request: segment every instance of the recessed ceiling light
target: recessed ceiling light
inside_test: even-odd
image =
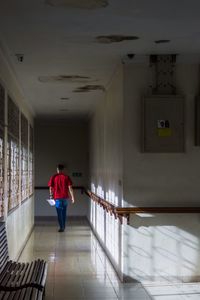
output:
[[[160,40],[153,41],[157,44],[166,43],[168,43],[172,40],[162,39]]]

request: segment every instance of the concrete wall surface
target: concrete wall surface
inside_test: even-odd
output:
[[[123,143],[122,145],[123,103],[123,69],[121,65],[116,68],[116,70],[104,97],[98,107],[91,121],[91,137],[90,160],[91,191],[115,205],[121,205],[123,197],[123,187],[122,182],[123,170],[122,161],[123,159],[122,154]],[[96,234],[118,273],[121,277],[121,241],[121,228],[118,221],[106,214],[104,210],[93,202],[91,202],[90,211],[90,221],[93,229]]]
[[[4,205],[5,209],[5,213],[4,217],[2,221],[6,221],[7,234],[8,238],[9,254],[11,259],[17,259],[27,240],[32,230],[34,223],[34,195],[33,195],[23,203],[20,203],[18,207],[8,213],[7,210],[8,205],[7,190],[8,189],[6,180],[5,179],[4,189],[5,201]],[[8,60],[5,56],[0,49],[0,81],[6,92],[6,95],[9,95],[18,106],[20,111],[24,114],[31,125],[33,126],[33,122],[34,116],[33,111],[27,105],[26,99],[14,74],[11,66]],[[5,170],[5,178],[7,175],[7,170]]]
[[[143,97],[149,95],[152,82],[151,68],[146,62],[126,64],[117,69],[107,90],[104,98],[94,114],[91,124],[91,161],[90,165],[91,177],[91,187],[92,191],[110,202],[120,206],[130,207],[135,206],[199,206],[200,187],[199,183],[200,173],[198,166],[200,162],[200,148],[195,146],[194,138],[195,134],[195,98],[199,92],[199,67],[198,62],[194,62],[191,57],[184,60],[180,60],[175,67],[175,82],[177,94],[183,96],[185,103],[184,125],[185,129],[185,152],[179,153],[142,153],[142,123],[143,119],[142,108]],[[181,280],[192,281],[198,279],[200,275],[199,263],[200,259],[199,245],[200,241],[199,231],[200,227],[200,220],[198,214],[181,214],[175,215],[165,214],[155,215],[148,217],[132,215],[130,225],[120,226],[118,222],[100,207],[91,201],[90,212],[90,221],[99,239],[109,256],[119,275],[126,280]]]
[[[137,215],[132,215],[130,221],[130,226],[123,225],[123,231],[122,233],[124,238],[123,249],[123,273],[125,274],[125,278],[130,278],[144,282],[153,281],[179,281],[181,280],[186,282],[199,281],[200,277],[200,216],[197,214],[141,214]]]
[[[9,215],[6,221],[7,227],[8,245],[10,258],[14,260],[18,258],[25,245],[26,242],[29,237],[34,225],[34,197],[33,197],[28,200],[24,202],[21,206],[10,214]]]
[[[200,164],[200,148],[195,146],[194,140],[195,132],[195,118],[195,98],[198,94],[199,82],[199,68],[198,64],[181,63],[176,65],[176,80],[177,94],[183,96],[185,101],[185,152],[181,153],[142,153],[142,102],[144,95],[148,94],[149,76],[150,69],[148,65],[140,64],[135,64],[125,67],[124,74],[124,147],[123,153],[124,163],[123,175],[124,197],[124,205],[147,206],[180,206],[199,205],[200,184],[199,186],[200,170],[197,166]]]

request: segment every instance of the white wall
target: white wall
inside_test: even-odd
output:
[[[142,214],[138,215],[132,215],[130,221],[130,226],[123,225],[123,234],[124,240],[123,247],[123,273],[130,278],[144,282],[153,281],[179,281],[181,280],[186,282],[199,281],[200,277],[200,216],[197,214],[146,214],[147,215]]]
[[[62,163],[66,164],[68,174],[72,180],[74,186],[82,186],[87,187],[88,181],[88,165],[89,161],[88,157],[88,125],[86,121],[80,120],[69,121],[36,121],[35,128],[35,186],[42,186],[47,187],[50,176],[56,173],[56,167],[58,163]],[[54,207],[50,207],[46,201],[49,196],[48,190],[36,190],[35,199],[35,216],[56,216],[56,211]],[[88,207],[89,205],[87,197],[79,191],[75,191],[75,205],[70,204],[68,208],[68,215],[79,216],[87,215]],[[72,172],[82,172],[82,177],[73,177]]]
[[[34,223],[34,197],[33,197],[23,203],[18,209],[15,210],[15,211],[8,215],[7,222],[7,230],[8,240],[9,254],[11,259],[15,259],[18,258],[22,250],[23,250],[24,244],[29,236],[33,227]]]
[[[199,68],[198,63],[191,63],[178,63],[176,69],[176,79],[177,93],[185,97],[185,153],[150,153],[142,153],[141,141],[142,109],[142,97],[148,93],[151,82],[151,77],[149,65],[144,63],[135,63],[119,68],[113,78],[104,98],[94,114],[91,124],[91,187],[93,192],[120,206],[180,206],[199,206],[200,187],[199,183],[200,173],[200,148],[194,146],[194,101],[199,89]],[[121,226],[115,219],[104,212],[102,208],[91,202],[90,219],[94,230],[113,263],[119,275],[123,274],[125,279],[152,280],[183,280],[190,281],[200,279],[199,263],[200,259],[200,219],[198,214],[179,214],[175,215],[165,214],[152,215],[147,218],[143,215],[132,215],[130,225]]]
[[[93,192],[113,203],[117,205],[121,204],[123,193],[122,178],[123,174],[122,159],[122,133],[123,111],[123,70],[122,66],[118,66],[109,86],[91,121],[91,145],[90,154],[91,188]],[[90,221],[95,232],[114,265],[120,276],[121,273],[121,228],[118,221],[113,217],[109,216],[102,208],[91,202],[90,213]]]
[[[35,193],[35,216],[40,217],[57,216],[55,207],[51,207],[47,202],[46,199],[49,199],[49,194],[48,190],[36,190]],[[82,194],[80,190],[74,190],[75,202],[73,205],[70,200],[69,202],[67,212],[68,217],[69,216],[87,216],[89,209],[89,203],[88,198],[85,194],[85,193]]]
[[[34,223],[34,196],[28,199],[17,208],[4,217],[5,219],[7,230],[9,253],[11,259],[17,259],[29,236],[33,227]],[[19,108],[27,118],[33,127],[33,114],[30,108],[27,106],[25,98],[12,69],[5,57],[0,51],[0,81],[6,90],[6,93],[10,95],[13,100],[17,103]],[[5,207],[7,207],[7,200],[6,196],[7,194],[5,190]]]
[[[199,183],[200,173],[200,169],[196,167],[200,162],[200,148],[194,146],[194,99],[198,92],[199,70],[198,64],[185,64],[177,65],[176,70],[176,78],[177,92],[185,97],[185,133],[186,153],[165,153],[142,153],[141,150],[142,98],[145,94],[149,84],[149,69],[148,65],[140,64],[133,64],[125,67],[124,78],[124,116],[124,178],[123,182],[124,186],[124,199],[126,203],[138,206],[177,206],[198,205],[199,201],[200,187]]]
[[[150,66],[143,64],[134,64],[125,66],[124,75],[124,148],[123,152],[124,162],[123,178],[124,192],[124,206],[199,206],[200,184],[199,186],[200,170],[197,166],[200,164],[200,149],[194,146],[194,103],[195,97],[198,93],[199,81],[199,64],[181,63],[176,66],[176,79],[177,93],[185,97],[185,153],[161,153],[141,153],[142,98],[147,92],[150,81]],[[189,281],[199,279],[200,273],[199,269],[200,251],[199,247],[200,241],[200,219],[198,215],[186,214],[181,215],[159,214],[145,218],[144,215],[132,216],[130,226],[123,226],[123,273],[129,277],[141,280],[173,280],[178,279]]]
[[[91,156],[90,166],[91,182],[94,186],[96,192],[117,205],[121,203],[123,186],[122,188],[123,167],[122,164],[123,159],[122,155],[123,143],[122,129],[123,117],[123,69],[120,64],[117,69],[108,88],[91,121],[91,141],[90,158]]]

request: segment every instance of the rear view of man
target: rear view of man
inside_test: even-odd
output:
[[[74,203],[74,195],[72,187],[72,182],[68,175],[67,176],[64,172],[64,165],[60,164],[57,167],[57,174],[53,175],[50,179],[48,183],[50,195],[50,197],[54,199],[56,203],[55,204],[57,212],[59,226],[60,226],[59,232],[63,232],[65,229],[66,215],[69,198],[69,194],[70,194],[72,203]]]

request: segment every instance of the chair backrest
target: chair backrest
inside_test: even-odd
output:
[[[9,259],[8,248],[7,239],[5,223],[4,222],[0,222],[0,274],[4,268],[6,264]]]

